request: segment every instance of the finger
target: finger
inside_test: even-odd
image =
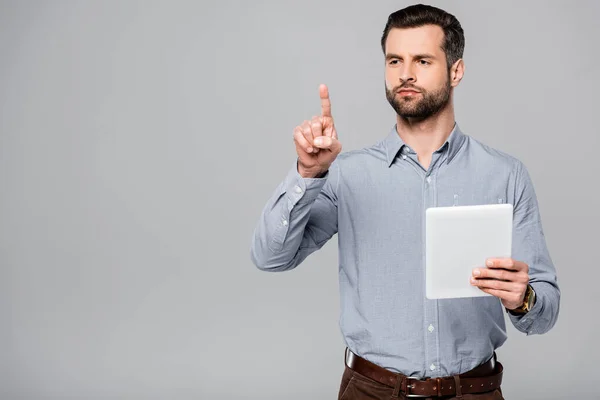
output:
[[[300,127],[306,140],[313,146],[314,140],[311,127],[310,126],[310,122],[305,120],[301,126]]]
[[[523,263],[524,262],[517,261],[511,258],[491,258],[486,261],[486,265],[490,268],[502,268],[512,270],[527,270],[528,268],[527,264]]]
[[[313,135],[314,138],[321,136],[323,136],[323,128],[321,120],[321,118],[314,116],[311,120],[311,128]]]
[[[328,117],[321,117],[321,122],[323,129],[323,135],[333,137],[334,135],[337,140],[337,134],[335,130],[333,119],[334,118]]]
[[[509,303],[513,303],[518,304],[522,302],[520,298],[518,293],[511,292],[502,290],[485,288],[481,289],[484,292],[492,295],[502,300],[505,307]]]
[[[513,301],[515,297],[513,293],[508,291],[486,288],[479,288],[484,292],[490,294],[503,300],[509,301]]]
[[[322,149],[325,149],[338,153],[340,152],[342,147],[341,142],[334,138],[326,136],[320,136],[322,137],[315,138],[315,142],[314,143],[315,147],[318,147]]]
[[[522,290],[524,284],[507,281],[503,281],[494,279],[478,279],[471,277],[470,281],[471,285],[481,288],[501,290],[516,293]]]
[[[507,281],[514,281],[519,280],[520,277],[516,271],[512,270],[493,268],[475,268],[472,272],[472,276],[478,279],[486,278]]]
[[[306,140],[311,144],[312,148],[312,153],[314,154],[319,153],[320,149],[314,145],[314,135],[312,130],[310,121],[305,120],[301,127],[303,134]]]
[[[529,282],[529,275],[522,271],[518,271],[502,269],[482,268],[477,268],[473,270],[472,277],[479,279],[494,279],[502,281],[518,283],[525,284]]]
[[[294,130],[294,139],[298,145],[298,146],[304,150],[308,153],[312,153],[313,152],[313,148],[312,146],[306,139],[301,128],[297,126]]]
[[[322,116],[327,117],[332,117],[331,112],[331,103],[329,97],[328,87],[324,84],[319,85],[319,93],[321,100],[321,102]]]

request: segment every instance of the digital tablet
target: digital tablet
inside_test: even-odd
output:
[[[486,258],[496,258],[511,257],[513,214],[513,204],[488,204],[484,205],[441,207],[434,207],[426,209],[426,298],[434,299],[491,296],[469,283],[473,268],[480,267],[486,268],[485,264]]]

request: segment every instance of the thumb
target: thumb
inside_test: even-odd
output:
[[[313,142],[316,147],[323,149],[328,149],[332,151],[336,151],[341,148],[341,143],[336,138],[328,136],[320,136],[316,138],[315,138]]]

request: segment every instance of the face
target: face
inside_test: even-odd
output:
[[[444,37],[443,30],[438,26],[434,25],[427,25],[422,27],[390,30],[386,42],[385,60],[386,96],[389,102],[399,116],[406,118],[425,119],[435,114],[447,105],[450,100],[452,88],[457,85],[462,77],[463,61],[459,60],[448,71],[445,53],[441,48]]]

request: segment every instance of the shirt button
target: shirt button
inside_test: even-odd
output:
[[[436,367],[433,363],[432,365],[431,363],[430,368],[432,371],[436,369]]]
[[[295,192],[297,193],[301,193],[302,191],[302,190],[299,186],[295,186]]]
[[[430,324],[428,328],[428,330],[430,333],[434,331],[434,329],[433,325]]]
[[[283,220],[282,222],[283,226],[287,226],[288,225],[288,221],[287,220]]]
[[[431,182],[431,178],[429,175],[426,179],[429,184]]]
[[[407,156],[406,155],[402,155],[403,160],[404,159],[407,159]]]

